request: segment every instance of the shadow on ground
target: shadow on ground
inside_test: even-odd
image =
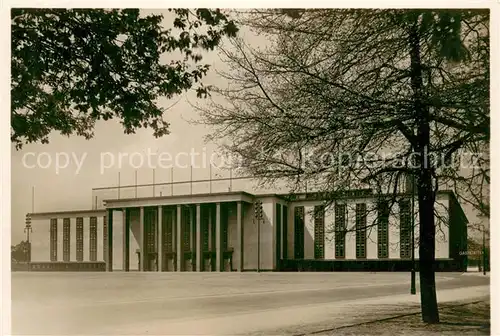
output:
[[[478,302],[465,305],[440,307],[440,323],[434,325],[424,324],[421,320],[421,314],[414,314],[386,320],[362,324],[338,329],[328,332],[322,333],[322,335],[418,335],[486,335],[490,335],[490,305],[489,301]]]

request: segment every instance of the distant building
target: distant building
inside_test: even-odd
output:
[[[335,196],[335,203],[325,206],[321,193],[255,195],[245,192],[232,192],[117,199],[109,199],[104,202],[104,209],[37,213],[31,214],[33,222],[32,249],[33,262],[51,262],[58,265],[81,263],[105,263],[105,270],[178,271],[339,271],[347,270],[404,271],[411,269],[412,243],[411,199],[408,194],[398,194],[390,215],[383,197],[373,194],[371,190],[357,190]],[[449,271],[466,271],[467,264],[467,219],[453,192],[443,191],[438,193],[436,224],[436,270]],[[418,262],[418,216],[414,228],[415,258]],[[258,220],[255,207],[257,200],[262,202],[262,220]]]

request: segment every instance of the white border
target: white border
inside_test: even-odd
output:
[[[211,7],[230,8],[236,6],[234,1],[161,1],[145,0],[141,1],[123,0],[109,0],[65,1],[61,0],[29,1],[11,1],[2,1],[0,21],[2,25],[0,31],[2,46],[1,60],[3,65],[0,69],[3,79],[1,83],[1,101],[3,106],[0,124],[2,137],[1,144],[2,149],[0,195],[2,239],[0,245],[0,257],[2,268],[0,300],[1,309],[0,329],[3,335],[9,335],[11,330],[10,311],[10,258],[11,206],[10,202],[11,194],[11,177],[10,173],[11,165],[10,120],[9,116],[10,104],[10,7],[74,7],[87,8],[95,7],[118,8],[131,7],[152,8],[181,7]],[[493,110],[498,112],[500,91],[499,80],[499,34],[500,30],[499,17],[499,1],[429,0],[412,1],[392,0],[378,1],[354,0],[333,2],[317,0],[307,2],[307,6],[296,6],[300,3],[293,3],[289,1],[252,1],[251,3],[242,0],[240,8],[299,7],[330,7],[333,3],[336,7],[351,8],[355,7],[363,8],[487,8],[491,9],[491,101],[491,130],[497,130],[500,125]],[[494,283],[498,276],[499,263],[495,257],[500,255],[500,246],[495,243],[499,231],[494,224],[491,227],[491,270],[491,304],[492,309],[491,322],[491,335],[500,335],[500,325],[494,317],[497,311],[499,300],[498,291]],[[491,191],[491,215],[490,222],[496,224],[499,215],[495,203],[496,199],[500,196],[497,187],[497,179],[493,173]],[[491,148],[496,149],[500,148],[500,138],[497,131],[492,133]],[[492,170],[496,169],[498,156],[494,150],[491,153]]]

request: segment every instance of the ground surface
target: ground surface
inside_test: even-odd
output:
[[[350,336],[373,335],[412,335],[416,336],[439,335],[447,335],[451,336],[462,335],[490,335],[490,306],[489,302],[482,301],[464,304],[457,304],[447,307],[442,307],[440,311],[440,319],[441,323],[433,325],[426,325],[421,322],[420,314],[411,314],[392,319],[368,323],[326,331],[316,334],[321,336],[332,335],[346,335]]]
[[[101,334],[130,335],[256,334],[268,335],[299,334],[330,330],[329,334],[345,334],[339,328],[354,324],[391,316],[403,311],[418,312],[419,295],[409,296],[409,273],[233,273],[18,273],[12,273],[12,334],[95,335]],[[457,300],[486,299],[489,294],[489,278],[449,273],[437,274],[438,301],[444,305]]]

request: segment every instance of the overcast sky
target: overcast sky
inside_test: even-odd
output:
[[[125,135],[118,120],[96,122],[94,139],[88,140],[76,136],[66,137],[56,133],[51,134],[49,144],[34,144],[24,145],[22,150],[18,151],[12,145],[12,243],[16,243],[25,238],[23,231],[26,213],[32,212],[32,186],[36,187],[34,207],[35,212],[89,209],[93,207],[93,196],[97,195],[100,201],[104,198],[113,198],[117,196],[116,191],[92,193],[92,188],[118,185],[118,172],[120,172],[120,185],[135,184],[135,165],[139,164],[137,157],[131,161],[124,155],[120,169],[118,161],[119,153],[142,153],[144,158],[150,153],[162,152],[171,154],[173,160],[178,153],[189,153],[193,150],[200,154],[196,161],[201,165],[201,154],[205,152],[208,157],[217,150],[216,144],[204,142],[204,137],[209,131],[204,125],[193,125],[189,121],[197,118],[197,113],[189,103],[198,100],[194,94],[190,93],[173,99],[160,99],[160,105],[164,107],[175,105],[166,111],[164,117],[170,124],[170,134],[158,139],[154,138],[151,129],[139,129],[136,134]],[[178,156],[181,167],[174,168],[174,180],[190,180],[189,157]],[[145,167],[137,169],[138,184],[153,183],[153,172],[145,162]],[[213,69],[224,70],[224,65],[217,52],[205,53],[203,62],[213,65]],[[56,172],[55,163],[57,153],[67,153],[71,158],[68,167]],[[155,169],[155,183],[169,182],[171,178],[171,169]],[[210,174],[210,168],[196,167],[193,170],[193,180],[208,179]],[[204,84],[224,85],[224,81],[212,70],[204,80]],[[243,181],[233,183],[233,189],[251,189],[253,184]],[[227,191],[229,182],[213,184],[213,191]],[[214,177],[218,174],[229,178],[229,172],[215,169],[211,171]],[[242,31],[248,42],[260,43],[248,32]],[[152,188],[139,190],[139,196],[151,196]],[[177,193],[189,193],[189,186],[175,188]],[[123,190],[121,196],[133,197],[134,190]],[[43,167],[48,164],[48,156],[53,163],[45,169],[37,165],[38,156]],[[196,191],[208,190],[208,185],[196,186],[192,187]],[[167,19],[170,15],[166,9],[154,12],[162,12]],[[33,235],[36,235],[36,222],[34,222]],[[151,155],[153,164],[157,156]],[[164,194],[168,194],[170,189],[166,188]],[[156,188],[157,195],[162,190]],[[62,165],[64,158],[60,156]],[[112,155],[115,162],[111,162]]]

